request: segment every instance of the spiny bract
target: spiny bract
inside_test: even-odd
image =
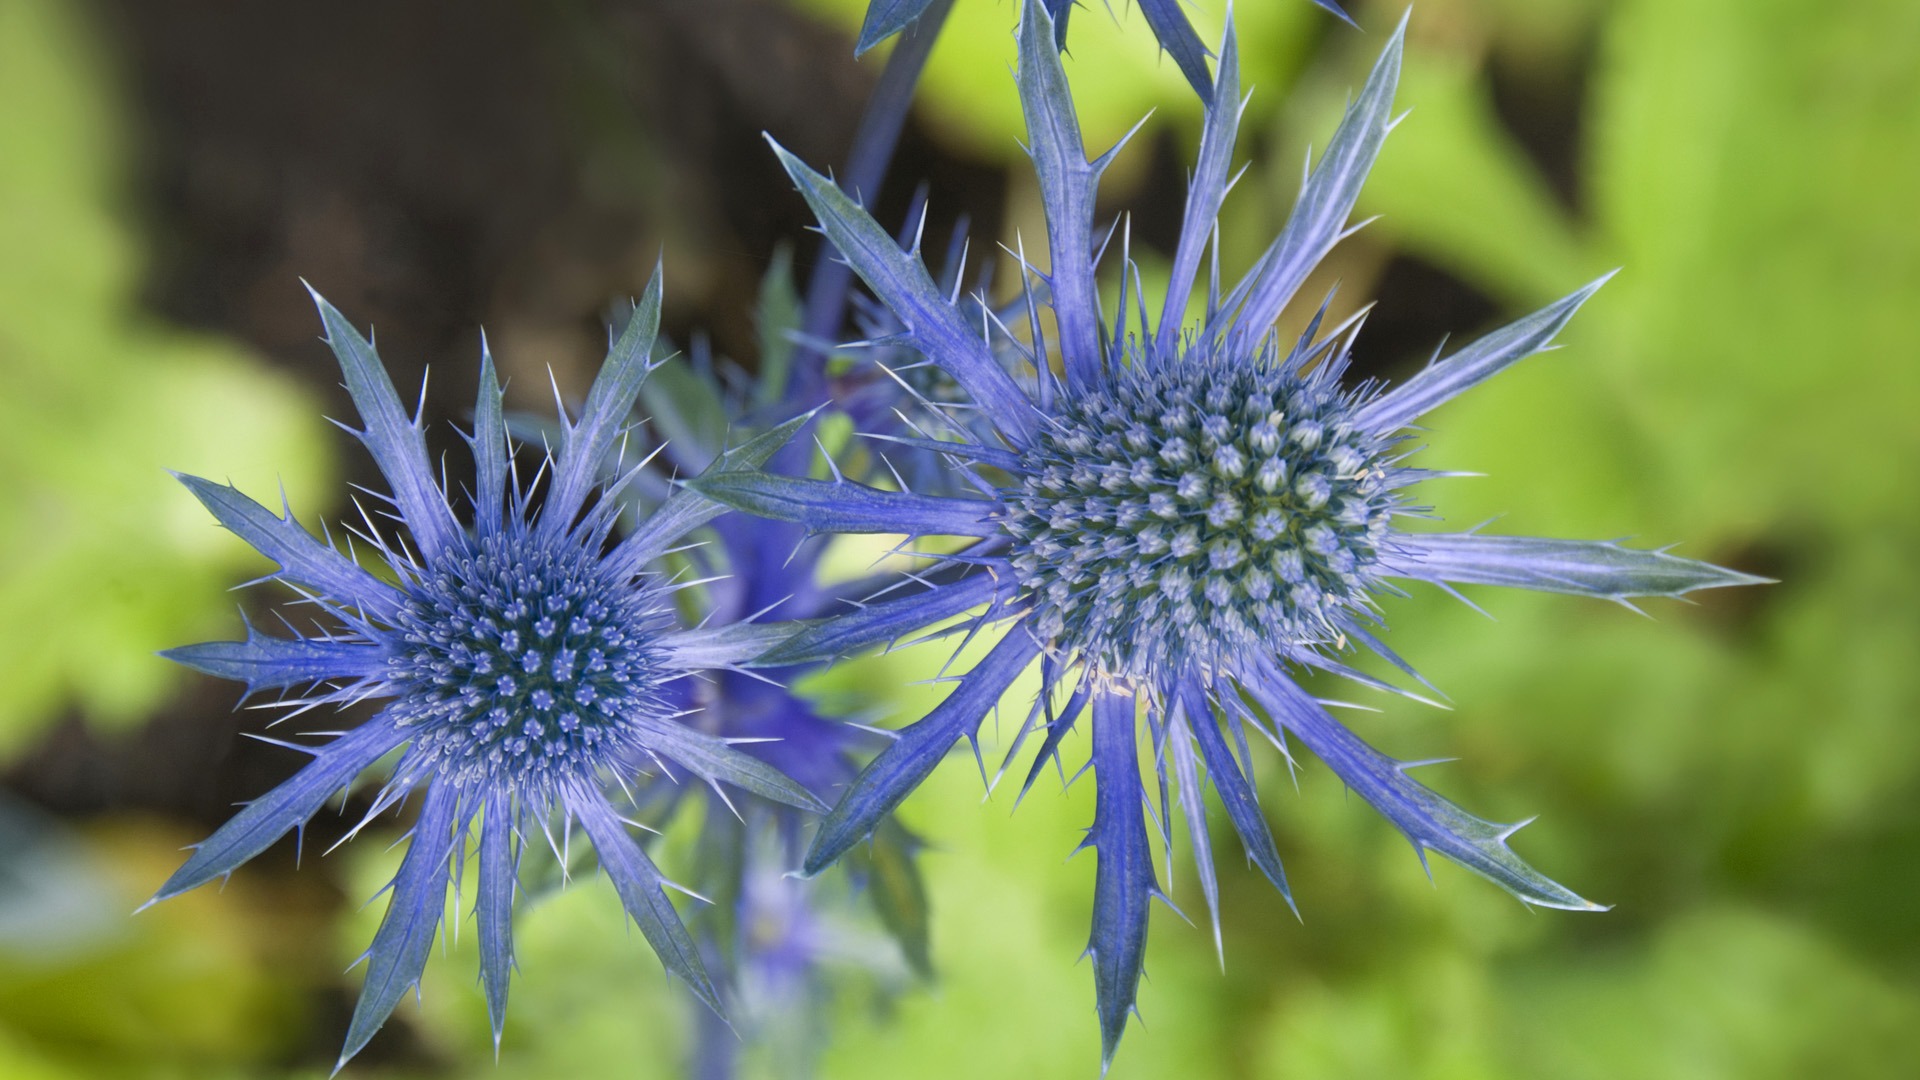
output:
[[[1098,853],[1090,946],[1105,1061],[1110,1061],[1134,1005],[1155,882],[1139,767],[1138,718],[1145,713],[1165,830],[1177,795],[1218,937],[1217,898],[1200,780],[1203,768],[1253,863],[1286,896],[1286,880],[1253,786],[1249,728],[1282,747],[1289,732],[1425,851],[1436,851],[1492,879],[1529,903],[1577,910],[1597,907],[1530,868],[1507,845],[1517,827],[1478,819],[1410,779],[1406,766],[1365,745],[1295,682],[1287,667],[1324,670],[1392,690],[1343,662],[1346,651],[1362,646],[1411,673],[1379,640],[1370,592],[1395,580],[1506,585],[1619,600],[1759,581],[1709,564],[1616,544],[1399,530],[1405,489],[1434,474],[1400,463],[1400,440],[1425,413],[1546,347],[1600,281],[1459,350],[1393,389],[1338,389],[1357,330],[1312,324],[1290,349],[1275,342],[1274,321],[1345,230],[1355,199],[1390,128],[1404,20],[1305,183],[1282,233],[1230,292],[1210,284],[1198,326],[1184,320],[1226,191],[1242,102],[1232,25],[1224,38],[1160,317],[1151,326],[1136,267],[1123,257],[1119,316],[1105,319],[1096,282],[1095,187],[1112,154],[1087,159],[1046,0],[1025,0],[1016,77],[1049,233],[1048,273],[1025,266],[1027,318],[981,318],[936,284],[912,248],[905,250],[830,180],[774,147],[827,237],[906,330],[887,343],[911,345],[953,377],[973,408],[951,420],[927,401],[939,439],[907,440],[958,463],[966,494],[947,496],[733,470],[712,471],[693,486],[742,508],[823,531],[946,535],[972,541],[934,572],[961,571],[911,599],[878,603],[796,633],[762,661],[788,663],[855,652],[966,614],[960,628],[1005,631],[943,701],[876,756],[822,822],[804,866],[815,873],[855,846],[979,725],[1020,673],[1040,658],[1042,689],[1008,754],[1044,730],[1028,785],[1083,713],[1091,716],[1096,812],[1085,843]],[[998,352],[1024,349],[1029,377],[1009,375]],[[984,416],[999,438],[976,435]]]
[[[483,351],[475,425],[468,439],[475,463],[471,524],[459,523],[429,461],[419,419],[407,416],[371,344],[316,294],[324,327],[366,428],[357,432],[391,486],[391,517],[406,526],[406,541],[390,537],[365,513],[359,535],[380,558],[393,583],[231,487],[181,477],[218,520],[280,566],[275,573],[319,612],[319,630],[310,636],[272,637],[249,629],[248,640],[183,647],[166,655],[197,670],[286,694],[279,700],[304,714],[318,706],[381,702],[372,719],[317,745],[284,743],[314,758],[298,774],[249,805],[198,847],[154,897],[162,900],[226,875],[294,829],[389,752],[401,751],[366,820],[420,790],[425,794],[381,925],[366,955],[367,975],[339,1060],[357,1054],[420,976],[441,922],[448,886],[477,833],[476,907],[481,964],[496,1045],[504,1022],[518,864],[529,843],[545,844],[555,819],[580,822],[626,908],[666,966],[717,1012],[721,996],[667,896],[665,880],[622,820],[635,777],[676,767],[695,777],[804,809],[822,808],[808,791],[765,763],[681,722],[677,681],[694,672],[729,668],[782,639],[791,627],[740,623],[692,630],[677,627],[667,585],[647,568],[685,535],[725,509],[691,492],[676,493],[618,542],[611,541],[629,471],[606,488],[597,480],[604,461],[617,455],[654,346],[661,297],[658,271],[636,313],[614,344],[577,421],[560,423],[554,447],[533,483],[523,484],[515,467],[491,357]],[[726,468],[761,465],[796,428],[792,424],[720,455]]]

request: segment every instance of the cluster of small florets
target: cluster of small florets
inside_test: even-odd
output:
[[[658,636],[668,623],[657,589],[614,582],[595,559],[585,559],[565,540],[561,551],[539,542],[492,537],[434,567],[414,588],[398,619],[400,647],[390,664],[394,676],[413,685],[403,722],[420,730],[414,751],[431,756],[435,768],[473,780],[508,779],[552,792],[555,782],[588,774],[630,751],[622,717],[662,711]]]
[[[1249,644],[1310,645],[1335,640],[1342,611],[1360,605],[1378,566],[1377,550],[1388,533],[1394,504],[1377,440],[1351,423],[1351,400],[1327,372],[1299,373],[1273,355],[1235,362],[1201,345],[1156,364],[1139,358],[1110,382],[1067,403],[1025,454],[1021,485],[1008,492],[1007,530],[1017,539],[1013,563],[1033,602],[1033,626],[1043,642],[1077,654],[1103,674],[1124,678],[1194,662],[1207,666]]]

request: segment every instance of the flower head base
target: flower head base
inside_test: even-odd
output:
[[[393,707],[397,725],[414,730],[414,753],[434,771],[469,784],[516,784],[525,796],[552,799],[563,782],[576,782],[643,757],[647,748],[629,717],[668,714],[661,692],[664,681],[677,676],[663,650],[670,617],[662,590],[651,582],[623,583],[571,543],[515,545],[503,537],[488,537],[474,551],[448,555],[420,580],[396,618],[400,649],[389,662],[390,678],[417,688]]]
[[[1006,495],[1012,564],[1033,601],[1032,632],[1054,649],[1071,648],[1101,676],[1140,680],[1170,668],[1216,669],[1260,643],[1311,646],[1334,642],[1348,618],[1364,607],[1396,504],[1381,457],[1386,446],[1353,423],[1353,399],[1341,390],[1333,364],[1302,371],[1299,353],[1281,359],[1271,345],[1249,360],[1206,342],[1155,362],[1139,356],[1110,382],[1067,400],[1021,456],[1021,484]]]

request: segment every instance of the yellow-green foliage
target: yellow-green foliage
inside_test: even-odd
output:
[[[253,491],[272,491],[277,475],[294,491],[324,490],[323,422],[295,386],[228,342],[167,327],[137,308],[143,251],[121,200],[129,134],[78,7],[53,0],[12,0],[0,5],[0,324],[0,643],[0,755],[17,747],[61,711],[76,708],[89,719],[118,724],[142,716],[183,679],[153,651],[235,628],[223,588],[258,563],[162,471],[173,468],[233,479]]]

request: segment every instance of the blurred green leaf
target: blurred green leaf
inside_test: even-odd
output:
[[[178,834],[158,834],[122,823],[78,833],[61,831],[44,839],[65,848],[64,857],[86,863],[91,871],[55,882],[76,910],[106,909],[113,913],[104,930],[83,942],[69,942],[56,956],[0,945],[0,1075],[152,1078],[264,1076],[295,1053],[309,1023],[301,981],[312,969],[289,945],[312,937],[314,911],[244,881],[225,891],[201,890],[161,905],[135,919],[127,916],[173,863]]]
[[[785,391],[795,345],[790,335],[801,329],[803,313],[800,298],[794,281],[792,246],[783,242],[776,249],[761,283],[756,314],[756,327],[759,343],[759,367],[756,375],[754,401],[758,407],[768,407],[780,400]]]
[[[0,563],[0,757],[19,746],[65,707],[104,723],[125,723],[140,717],[181,680],[154,651],[232,625],[222,587],[260,562],[205,518],[162,470],[175,468],[233,480],[263,496],[282,478],[296,491],[320,491],[325,471],[321,421],[294,383],[266,372],[230,344],[160,326],[137,309],[138,241],[117,212],[122,130],[80,9],[46,0],[16,0],[0,7],[0,207],[0,377],[8,388],[0,402]]]
[[[912,970],[924,980],[934,976],[930,950],[930,908],[926,887],[916,860],[921,844],[891,816],[877,828],[870,844],[853,854],[853,861],[862,874],[871,904]]]
[[[690,472],[703,468],[725,449],[728,430],[727,410],[712,380],[697,373],[685,356],[674,356],[657,365],[642,384],[640,394],[641,405],[667,445],[669,454]]]

